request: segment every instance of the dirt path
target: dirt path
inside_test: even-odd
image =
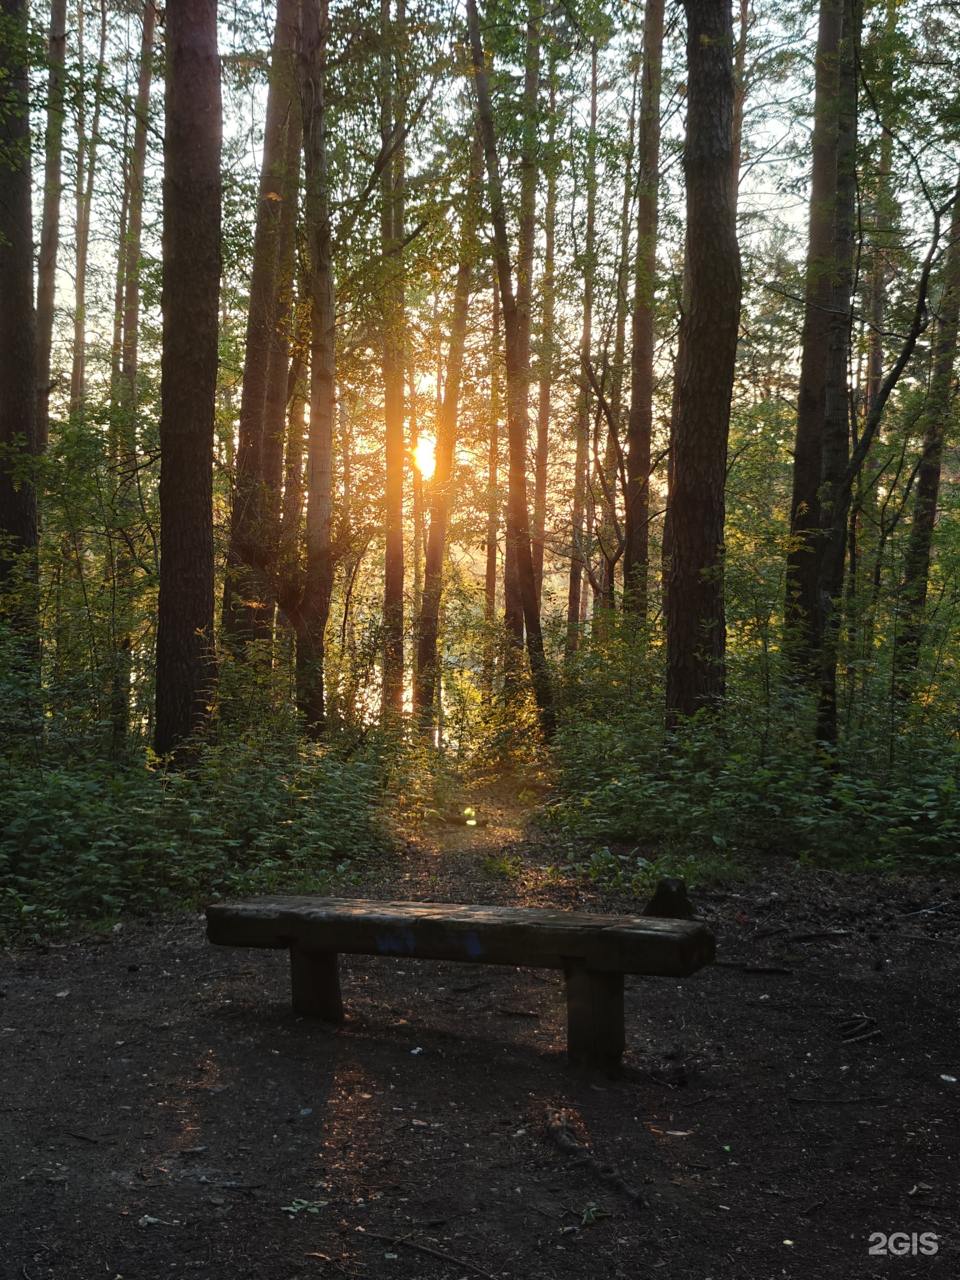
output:
[[[209,1280],[288,1280],[298,1276],[611,1280],[663,1275],[680,1280],[852,1279],[883,1275],[955,1278],[960,1273],[957,1198],[960,1053],[956,1001],[960,961],[960,902],[950,884],[780,873],[698,895],[701,909],[718,931],[720,965],[686,982],[632,980],[628,985],[626,1070],[619,1081],[576,1075],[564,1063],[562,991],[554,973],[358,958],[344,960],[348,1024],[334,1031],[298,1018],[289,1011],[285,956],[210,949],[196,918],[126,926],[108,940],[5,953],[0,964],[0,1276],[5,1280],[151,1280],[183,1274]],[[630,907],[549,872],[551,850],[525,841],[510,797],[474,800],[480,825],[439,824],[367,886],[370,896]],[[873,1232],[935,1233],[935,1256],[870,1257],[867,1237]]]

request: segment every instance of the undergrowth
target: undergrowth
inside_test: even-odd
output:
[[[77,921],[105,923],[122,916],[196,905],[211,897],[278,891],[322,892],[357,878],[365,860],[387,844],[381,817],[384,771],[375,751],[344,758],[332,750],[284,740],[271,743],[235,741],[203,750],[191,772],[175,773],[134,761],[118,766],[95,759],[65,759],[42,766],[17,758],[0,758],[0,932],[39,932]]]

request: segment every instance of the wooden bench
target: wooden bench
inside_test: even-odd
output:
[[[344,1020],[337,956],[346,953],[561,969],[565,976],[568,1023],[568,1054],[573,1063],[611,1068],[619,1064],[624,1048],[623,974],[685,977],[713,960],[715,938],[703,924],[686,921],[547,910],[421,902],[388,902],[308,896],[278,896],[214,904],[207,908],[208,938],[213,944],[290,950],[293,1006],[298,1012],[335,1022]]]

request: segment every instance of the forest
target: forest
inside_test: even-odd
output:
[[[642,1280],[827,1280],[960,1273],[955,1186],[960,1150],[960,883],[960,8],[924,0],[0,0],[0,1273],[22,1280],[295,1280]]]
[[[960,290],[959,27],[951,9],[923,0],[647,3],[390,0],[364,7],[323,0],[140,3],[126,0],[3,0],[0,55],[0,718],[0,864],[5,928],[108,918],[236,887],[321,883],[389,845],[391,815],[444,814],[466,786],[515,779],[565,860],[627,885],[649,863],[724,867],[763,854],[846,868],[950,865],[960,827],[956,346]]]

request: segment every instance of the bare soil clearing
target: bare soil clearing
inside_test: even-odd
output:
[[[718,964],[689,979],[627,979],[627,1064],[620,1079],[577,1073],[566,1065],[562,983],[552,972],[344,956],[347,1025],[333,1030],[290,1011],[287,955],[213,949],[196,917],[126,925],[109,939],[25,949],[0,956],[0,1276],[5,1280],[152,1280],[181,1274],[211,1280],[282,1280],[310,1276],[607,1280],[659,1276],[688,1280],[957,1276],[960,1272],[960,1041],[956,997],[960,972],[960,893],[954,883],[933,879],[885,880],[778,869],[691,896],[718,934]],[[447,826],[415,844],[365,889],[372,896],[636,911],[638,904],[543,872],[551,850],[523,840],[510,810],[500,809],[484,827]],[[940,1250],[933,1256],[869,1256],[870,1232],[935,1232]],[[517,874],[505,876],[490,868],[506,852]]]

